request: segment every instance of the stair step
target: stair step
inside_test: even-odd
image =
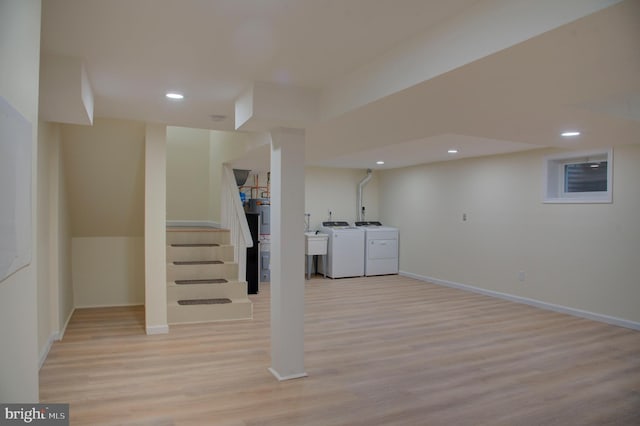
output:
[[[170,324],[175,324],[196,323],[222,321],[237,320],[244,320],[252,318],[252,303],[248,298],[244,297],[236,298],[230,297],[232,303],[227,303],[206,305],[202,304],[194,305],[181,305],[176,302],[169,302],[167,305],[167,319]]]
[[[233,281],[238,279],[238,264],[231,262],[227,262],[216,264],[175,264],[172,262],[167,263],[167,282],[173,282],[177,280],[204,279],[215,278],[222,278]]]
[[[171,244],[171,247],[219,247],[220,245],[221,244],[209,243],[185,243],[183,244]]]
[[[173,264],[176,265],[200,265],[219,264],[224,264],[224,262],[223,261],[215,260],[199,260],[195,261],[174,261]]]
[[[176,303],[177,300],[198,299],[204,299],[227,298],[233,301],[237,299],[247,299],[247,284],[243,281],[238,281],[228,280],[228,282],[213,283],[209,284],[205,283],[190,283],[178,284],[174,282],[168,282],[167,287],[167,303]],[[205,280],[212,275],[204,275]],[[198,280],[197,276],[190,279]],[[190,278],[184,278],[185,281]]]
[[[175,284],[181,285],[196,284],[215,284],[228,283],[227,279],[221,278],[216,278],[214,279],[201,279],[179,280],[175,280]]]
[[[196,244],[190,244],[185,246],[175,245],[168,245],[166,252],[168,262],[181,261],[208,260],[214,259],[232,263],[234,259],[234,247],[230,245],[216,245],[206,244],[202,245]]]
[[[216,229],[207,229],[183,228],[181,229],[167,229],[166,238],[166,242],[168,245],[179,244],[230,244],[230,233],[228,230]]]
[[[225,298],[216,298],[214,299],[199,299],[179,300],[176,302],[180,305],[200,305],[219,304],[223,304],[232,303],[231,299]]]
[[[252,318],[252,302],[247,296],[247,282],[238,280],[238,265],[235,261],[235,248],[231,243],[230,230],[206,228],[167,228],[166,240],[167,282],[167,319],[170,324],[209,322],[214,321],[243,320]]]

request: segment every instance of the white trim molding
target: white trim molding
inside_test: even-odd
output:
[[[57,342],[62,340],[65,333],[68,325],[76,308],[74,307],[73,307],[70,312],[61,330],[57,333],[56,338]]]
[[[54,341],[61,341],[72,316],[75,311],[75,307],[73,307],[64,324],[61,330],[57,332],[52,332],[48,339],[47,343],[39,355],[39,369],[41,369],[43,365],[47,358]]]
[[[101,308],[121,307],[125,307],[144,306],[144,302],[132,302],[130,303],[123,303],[101,304],[94,304],[78,306],[73,309]]]
[[[543,166],[543,203],[613,203],[613,148],[595,150],[572,152],[563,152],[545,156]],[[580,192],[566,192],[565,186],[567,177],[565,170],[565,166],[572,165],[583,165],[587,163],[591,163],[591,167],[595,167],[594,171],[601,170],[600,163],[603,162],[607,164],[606,179],[606,191]]]
[[[426,276],[411,273],[404,271],[400,271],[400,275],[410,278],[439,285],[489,296],[494,297],[543,309],[571,315],[592,320],[636,330],[640,330],[640,323],[633,321],[573,308],[565,306],[548,303],[533,299],[490,290],[468,285]]]
[[[303,378],[308,376],[309,375],[305,372],[297,374],[282,376],[275,370],[271,367],[268,368],[269,371],[277,380],[282,381]]]
[[[52,332],[48,338],[48,339],[47,343],[39,355],[39,369],[41,369],[48,356],[48,355],[56,336],[56,332]]]
[[[159,325],[157,326],[147,326],[146,329],[146,333],[147,335],[168,334],[169,332],[169,326],[167,325]]]

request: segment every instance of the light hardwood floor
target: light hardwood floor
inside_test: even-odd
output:
[[[319,425],[640,425],[640,332],[395,276],[335,280],[315,278],[306,282],[305,363],[309,377],[280,383],[269,372],[269,286],[261,286],[261,294],[254,296],[254,321],[172,326],[169,335],[145,336],[143,307],[76,310],[62,342],[55,343],[40,373],[40,401],[71,403],[71,425]]]

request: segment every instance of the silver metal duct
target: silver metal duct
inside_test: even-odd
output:
[[[237,186],[243,186],[245,183],[248,177],[251,170],[235,169],[233,169],[234,176],[237,184]]]

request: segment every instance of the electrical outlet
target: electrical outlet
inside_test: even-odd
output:
[[[463,213],[462,218],[463,221],[467,221],[467,214],[465,213]]]
[[[520,282],[524,282],[525,280],[525,272],[523,271],[519,271],[518,274],[518,279]]]

